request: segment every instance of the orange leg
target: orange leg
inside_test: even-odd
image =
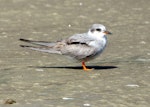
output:
[[[84,71],[88,71],[93,69],[91,69],[87,68],[84,61],[82,61],[82,66]]]

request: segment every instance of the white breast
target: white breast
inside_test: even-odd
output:
[[[101,50],[102,49],[106,46],[106,44],[107,40],[105,36],[104,37],[98,40],[92,41],[88,44],[88,45],[96,48]]]

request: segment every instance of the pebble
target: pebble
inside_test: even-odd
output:
[[[16,101],[12,99],[7,99],[4,104],[12,104],[16,103]]]
[[[82,105],[86,107],[92,106],[90,104],[86,103]]]
[[[139,85],[135,84],[129,84],[125,86],[132,87],[139,87]]]
[[[75,98],[66,97],[61,98],[64,100],[73,100]]]

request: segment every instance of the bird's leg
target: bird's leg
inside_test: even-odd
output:
[[[84,71],[88,71],[93,69],[91,69],[87,68],[84,61],[82,61],[82,66]]]

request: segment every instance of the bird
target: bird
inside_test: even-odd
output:
[[[93,24],[86,33],[79,34],[75,34],[72,36],[68,37],[64,39],[53,42],[43,41],[37,41],[20,38],[19,40],[25,42],[32,44],[33,45],[20,45],[21,47],[26,48],[37,51],[44,52],[52,54],[56,54],[68,56],[82,63],[82,67],[84,71],[88,71],[93,69],[91,68],[87,68],[85,62],[89,61],[96,58],[97,57],[102,53],[106,46],[107,42],[107,34],[113,34],[109,31],[107,31],[105,26],[101,24]]]

